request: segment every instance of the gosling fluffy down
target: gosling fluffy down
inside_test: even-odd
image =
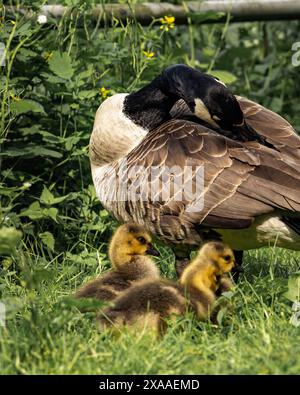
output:
[[[146,256],[147,254],[154,255],[158,255],[158,253],[153,247],[151,243],[151,237],[142,226],[132,223],[128,223],[119,227],[113,236],[109,246],[109,256],[113,269],[110,271],[89,282],[77,291],[74,297],[81,298],[95,298],[104,301],[111,301],[117,297],[120,293],[127,289],[136,282],[147,279],[155,280],[159,278],[159,271],[152,259]]]
[[[217,292],[225,286],[226,290],[233,285],[225,275],[234,267],[234,255],[231,249],[227,246],[220,242],[208,242],[199,251],[197,255],[185,269],[180,279],[179,284],[166,280],[145,280],[133,286],[118,297],[114,302],[114,307],[110,307],[104,310],[98,318],[98,322],[102,328],[113,327],[117,327],[125,325],[148,325],[159,334],[163,333],[166,327],[165,319],[173,315],[184,315],[188,310],[193,311],[199,320],[203,320],[208,319],[213,309],[213,304],[217,296]]]

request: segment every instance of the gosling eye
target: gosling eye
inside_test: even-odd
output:
[[[142,244],[146,244],[146,241],[144,237],[138,237],[137,240]]]
[[[226,262],[229,262],[231,260],[231,256],[230,255],[226,255],[223,257]]]

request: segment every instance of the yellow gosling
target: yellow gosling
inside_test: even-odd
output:
[[[232,250],[227,246],[220,242],[211,242],[206,244],[201,248],[196,257],[184,270],[179,284],[171,281],[161,279],[153,280],[147,279],[138,283],[120,295],[114,302],[114,307],[110,307],[104,310],[98,318],[98,321],[102,329],[110,327],[119,328],[125,325],[137,326],[139,327],[146,322],[146,318],[150,321],[149,330],[155,328],[157,334],[161,335],[166,329],[166,319],[175,316],[180,316],[185,314],[187,310],[193,311],[199,320],[206,320],[210,315],[212,311],[217,292],[222,286],[223,281],[229,286],[229,278],[223,277],[234,267],[234,256]]]
[[[154,255],[158,255],[158,253],[153,247],[151,243],[151,236],[142,226],[132,223],[128,223],[119,227],[112,238],[109,247],[109,256],[113,269],[108,272],[89,282],[79,289],[75,295],[78,298],[96,298],[105,301],[112,301],[122,292],[126,290],[136,282],[146,279],[159,279],[159,271],[152,259],[146,256],[147,254]]]

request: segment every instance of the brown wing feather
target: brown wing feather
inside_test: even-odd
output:
[[[160,168],[166,165],[170,167],[175,166],[183,172],[184,166],[204,166],[204,189],[201,193],[204,199],[203,209],[192,213],[187,210],[193,202],[190,196],[184,196],[180,201],[176,201],[174,192],[168,199],[159,198],[164,186],[161,184],[155,194],[157,201],[153,202],[149,199],[142,204],[151,213],[156,208],[156,212],[152,219],[158,222],[163,233],[169,232],[170,238],[175,232],[178,239],[179,228],[178,224],[185,224],[181,230],[182,237],[186,236],[185,227],[194,224],[202,224],[207,226],[237,228],[249,226],[255,217],[279,209],[290,211],[300,211],[300,172],[284,161],[280,153],[255,143],[240,143],[219,135],[200,125],[185,121],[173,120],[168,122],[161,127],[149,133],[139,146],[128,155],[128,168],[138,165],[148,169],[154,165]],[[177,172],[174,182],[180,188],[181,177]],[[131,214],[133,217],[138,205],[133,205]]]
[[[104,205],[121,221],[133,220],[144,225],[152,232],[167,242],[172,243],[199,244],[201,240],[196,228],[200,225],[206,227],[236,229],[249,227],[256,216],[281,210],[287,214],[300,211],[300,160],[296,161],[295,157],[287,159],[285,154],[253,142],[242,143],[228,139],[205,127],[192,122],[174,119],[150,132],[136,148],[125,157],[127,172],[120,176],[118,172],[121,163],[115,163],[114,170],[121,181],[116,189],[113,172],[104,174],[99,182],[103,189]],[[120,199],[120,194],[136,183],[141,175],[145,179],[137,189],[138,193],[150,186],[153,193],[144,195],[139,199]],[[205,171],[202,176],[203,188],[197,189],[196,180],[202,165]],[[165,165],[174,170],[167,173],[167,178],[161,179]],[[190,174],[185,178],[184,168],[191,168]],[[110,191],[114,195],[114,199],[107,198]],[[155,174],[149,175],[151,170],[155,169]],[[169,191],[169,195],[163,194]],[[185,193],[181,194],[184,188]]]
[[[281,116],[262,106],[257,103],[243,97],[236,96],[243,112],[244,112],[245,118],[247,122],[251,126],[272,145],[287,158],[290,160],[294,159],[299,160],[300,158],[300,138],[297,134],[292,126],[283,118]]]
[[[266,139],[266,141],[272,145],[283,155],[286,160],[299,162],[300,156],[300,138],[288,121],[279,115],[257,103],[240,96],[236,96],[237,99],[245,116],[247,123],[255,129],[257,133]],[[195,118],[187,105],[183,100],[178,100],[170,111],[172,118],[182,119],[186,118],[188,119]]]

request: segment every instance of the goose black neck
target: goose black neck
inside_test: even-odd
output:
[[[164,81],[162,75],[153,80],[150,84],[144,87],[139,91],[129,94],[125,99],[123,112],[128,117],[136,124],[148,130],[151,130],[165,122],[171,118],[170,111],[173,106],[178,99],[174,97],[165,94],[162,89]]]

